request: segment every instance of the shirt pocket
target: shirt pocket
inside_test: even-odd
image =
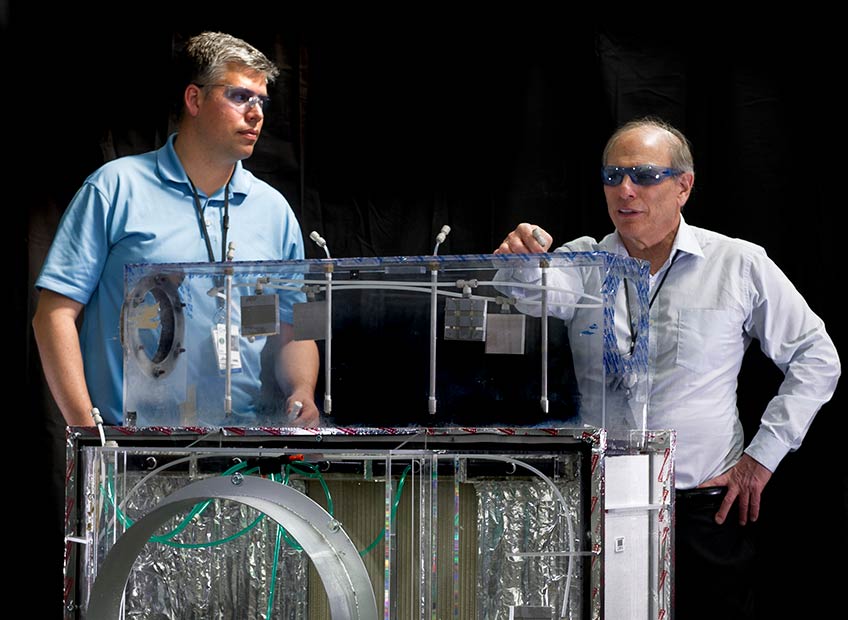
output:
[[[701,373],[714,369],[719,365],[724,354],[723,335],[731,314],[729,310],[715,309],[679,309],[677,340],[677,364],[692,371]]]

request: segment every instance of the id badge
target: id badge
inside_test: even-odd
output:
[[[226,325],[218,323],[211,328],[217,354],[218,366],[219,370],[223,372],[226,371]],[[241,362],[239,346],[240,340],[239,329],[237,325],[232,325],[230,336],[230,350],[231,372],[241,372]]]

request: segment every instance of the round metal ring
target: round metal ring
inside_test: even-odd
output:
[[[135,359],[144,374],[155,379],[167,376],[175,367],[179,354],[184,351],[183,345],[185,328],[183,306],[178,289],[182,277],[170,277],[160,274],[144,276],[135,286],[124,303],[121,314],[122,328],[122,336],[130,356]],[[159,332],[154,346],[150,347],[149,337],[145,339],[153,330],[155,324],[158,328]],[[151,304],[151,297],[155,304]]]

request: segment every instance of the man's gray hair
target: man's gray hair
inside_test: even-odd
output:
[[[694,162],[689,141],[684,134],[669,123],[657,117],[651,116],[644,116],[630,121],[619,127],[608,140],[602,155],[602,163],[606,165],[609,152],[622,135],[633,130],[642,129],[656,129],[666,132],[671,159],[670,166],[686,172],[694,172]]]
[[[186,42],[184,51],[190,70],[190,82],[201,84],[215,83],[220,81],[231,65],[236,65],[245,71],[261,73],[269,84],[279,75],[279,68],[260,51],[243,40],[225,33],[206,31],[192,37]]]

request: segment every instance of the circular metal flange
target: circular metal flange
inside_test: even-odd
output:
[[[288,486],[255,476],[245,476],[235,485],[230,477],[221,476],[197,481],[189,484],[164,499],[150,512],[131,526],[115,543],[100,566],[90,594],[86,616],[87,620],[113,620],[119,617],[124,589],[135,561],[150,538],[162,525],[198,503],[211,499],[225,499],[250,506],[264,513],[286,529],[310,557],[323,583],[333,620],[378,620],[378,613],[374,592],[364,564],[355,546],[336,520],[311,498]]]
[[[183,352],[184,330],[184,320],[183,305],[178,292],[179,283],[182,278],[173,278],[158,274],[145,276],[135,285],[124,304],[121,317],[122,323],[122,331],[129,354],[134,358],[145,375],[157,379],[167,376],[175,367],[178,355]],[[155,327],[159,329],[155,344],[150,342]],[[150,303],[152,298],[156,304]]]

